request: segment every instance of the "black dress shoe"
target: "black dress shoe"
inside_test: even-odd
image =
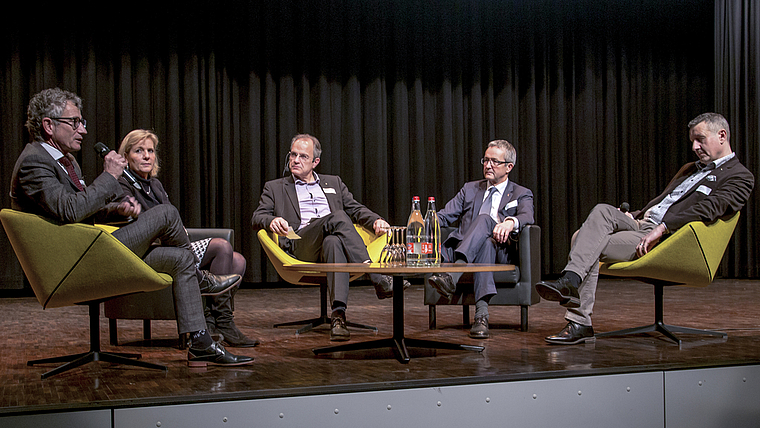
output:
[[[214,296],[222,294],[228,291],[238,285],[242,279],[240,275],[236,274],[226,275],[216,275],[205,270],[201,270],[202,279],[199,282],[199,286],[202,296]]]
[[[212,345],[205,349],[190,348],[188,352],[188,366],[193,367],[205,367],[209,364],[213,364],[225,366],[238,366],[253,363],[253,357],[241,356],[235,355],[229,352],[218,342],[214,342]]]
[[[468,335],[470,338],[481,339],[488,339],[490,336],[488,322],[488,318],[484,316],[482,317],[476,317]]]
[[[538,293],[543,299],[551,301],[556,301],[560,302],[560,305],[569,308],[576,308],[580,307],[580,302],[578,290],[571,282],[568,278],[563,277],[556,281],[541,281],[536,284],[536,289]]]
[[[330,341],[348,341],[350,338],[350,333],[346,326],[345,313],[341,313],[339,314],[333,314],[331,318],[331,322]]]
[[[431,275],[428,279],[428,283],[443,297],[450,300],[455,292],[456,286],[450,274],[446,273],[437,273]]]
[[[587,342],[594,342],[595,338],[593,328],[592,326],[586,326],[570,321],[558,334],[545,337],[545,341],[552,344],[571,345]]]
[[[256,339],[252,339],[248,337],[238,329],[233,320],[231,323],[221,323],[216,325],[216,329],[221,335],[223,339],[222,343],[226,346],[231,347],[255,347],[261,342]]]
[[[388,275],[383,275],[379,283],[374,284],[375,289],[378,299],[384,299],[389,298],[393,296],[393,278]],[[409,281],[403,279],[404,290],[409,289],[410,285]]]

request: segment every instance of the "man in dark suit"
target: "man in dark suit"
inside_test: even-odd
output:
[[[13,173],[10,193],[13,209],[37,214],[64,223],[90,223],[133,218],[132,222],[112,233],[115,237],[157,271],[169,274],[173,277],[173,289],[179,334],[189,333],[193,339],[188,354],[188,364],[192,366],[204,366],[209,363],[223,365],[240,365],[252,362],[252,358],[230,354],[208,334],[200,295],[217,295],[227,291],[240,281],[239,275],[198,277],[195,267],[195,259],[188,237],[176,208],[169,205],[160,209],[142,212],[141,207],[133,197],[124,198],[118,180],[127,164],[125,159],[112,150],[104,157],[104,170],[89,186],[85,185],[79,166],[71,153],[79,150],[86,131],[86,121],[81,117],[82,99],[75,94],[57,88],[43,90],[31,99],[28,109],[26,126],[34,140],[24,148],[17,161]],[[151,246],[157,239],[161,241],[162,246]]]
[[[441,228],[460,222],[458,228],[448,236],[442,247],[442,254],[445,262],[464,263],[512,263],[517,255],[515,240],[520,227],[534,223],[533,195],[530,190],[509,180],[508,176],[516,162],[516,152],[513,146],[505,140],[490,141],[482,159],[484,179],[466,183],[458,193],[438,214]],[[474,273],[474,289],[476,301],[475,319],[469,334],[470,338],[489,338],[488,315],[488,301],[497,293],[492,272]],[[444,297],[451,298],[462,273],[439,273],[431,276],[427,281]]]
[[[298,134],[291,140],[288,165],[291,174],[265,183],[259,204],[252,217],[252,226],[257,229],[267,229],[283,237],[287,236],[289,228],[296,232],[302,239],[279,238],[280,246],[299,260],[314,262],[341,263],[359,263],[371,261],[362,239],[352,224],[357,223],[379,234],[386,232],[390,226],[386,221],[356,200],[339,177],[323,174],[317,175],[314,169],[319,163],[322,150],[318,139],[308,134]],[[327,281],[332,303],[331,326],[331,341],[348,341],[351,335],[346,327],[345,314],[348,295],[349,273],[327,273]],[[372,274],[369,279],[374,283],[378,298],[383,299],[392,296],[392,279],[387,276]]]
[[[565,317],[568,323],[559,333],[545,338],[548,343],[571,345],[595,340],[591,319],[599,271],[599,262],[629,261],[643,256],[666,236],[692,221],[714,222],[719,218],[732,215],[744,206],[754,185],[754,176],[736,158],[731,148],[729,124],[721,114],[704,112],[689,123],[691,147],[700,160],[683,166],[662,193],[640,210],[628,213],[607,204],[596,205],[573,238],[568,262],[559,281],[540,281],[536,286],[538,293],[545,299],[558,302],[567,309]]]

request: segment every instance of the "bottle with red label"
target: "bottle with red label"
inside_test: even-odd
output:
[[[406,241],[406,266],[414,267],[425,266],[427,258],[427,255],[423,253],[423,243],[429,242],[425,234],[425,223],[421,213],[419,196],[414,196],[412,203],[412,210],[407,222]]]
[[[436,209],[434,197],[429,197],[427,208],[424,220],[425,228],[425,233],[424,233],[428,240],[423,246],[423,253],[427,255],[426,260],[426,266],[440,266],[441,262],[441,236],[440,225]]]

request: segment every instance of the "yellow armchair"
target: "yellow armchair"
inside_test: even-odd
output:
[[[278,243],[278,235],[263,229],[259,229],[257,236],[268,258],[281,278],[287,282],[296,285],[320,285],[320,316],[315,318],[275,324],[274,327],[303,325],[295,334],[301,334],[307,332],[320,325],[331,323],[327,312],[328,302],[328,293],[325,273],[312,272],[297,272],[284,269],[285,266],[289,266],[308,263],[295,258],[283,250]],[[379,236],[359,225],[355,224],[355,228],[364,241],[371,259],[374,263],[379,260],[382,249],[385,245],[384,235]],[[346,326],[377,331],[378,328],[348,321]],[[359,278],[362,274],[351,276],[352,281]]]
[[[114,230],[108,226],[97,226],[82,224],[60,224],[40,216],[4,208],[0,213],[0,219],[16,255],[40,304],[46,309],[74,305],[85,305],[89,306],[90,326],[90,352],[27,362],[29,365],[63,362],[69,363],[41,375],[45,378],[93,361],[103,361],[166,370],[164,366],[137,361],[129,358],[139,358],[140,354],[109,353],[101,352],[99,330],[100,303],[114,297],[134,293],[158,290],[170,286],[173,281],[170,275],[158,273],[108,232]]]
[[[667,325],[663,321],[663,287],[672,285],[699,287],[706,287],[713,281],[719,265],[739,219],[739,212],[727,219],[720,219],[710,225],[699,221],[689,223],[678,230],[643,257],[629,262],[603,263],[600,268],[600,274],[632,278],[654,285],[655,297],[655,322],[651,325],[598,334],[597,337],[629,335],[650,332],[660,332],[680,345],[682,341],[674,333],[698,334],[725,337],[727,333]]]

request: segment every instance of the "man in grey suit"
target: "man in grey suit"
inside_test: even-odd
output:
[[[197,276],[195,260],[188,237],[176,208],[168,205],[142,212],[140,205],[132,196],[124,198],[118,180],[127,164],[123,157],[111,150],[104,158],[104,171],[89,185],[85,185],[79,166],[71,153],[80,150],[83,138],[87,134],[85,121],[82,117],[82,100],[76,94],[56,88],[43,90],[32,98],[28,108],[26,126],[34,140],[23,149],[14,168],[10,193],[13,209],[40,215],[62,223],[89,223],[133,219],[130,223],[112,233],[115,237],[157,271],[169,274],[173,277],[173,289],[179,334],[189,333],[193,340],[187,356],[189,366],[204,366],[209,363],[223,365],[240,365],[252,362],[252,358],[230,354],[208,334],[200,295],[218,295],[234,287],[240,280],[239,275],[225,276]],[[151,245],[157,239],[161,241],[161,246]]]
[[[266,183],[262,192],[259,204],[252,217],[252,226],[257,229],[267,229],[279,235],[280,246],[299,260],[314,262],[341,263],[361,263],[371,261],[362,239],[352,224],[357,223],[378,234],[386,232],[390,226],[386,221],[356,200],[341,179],[337,176],[315,173],[314,168],[319,164],[322,151],[320,143],[316,137],[306,134],[299,134],[292,139],[288,156],[289,175]],[[327,273],[327,280],[332,306],[330,339],[334,341],[344,341],[350,338],[345,319],[349,286],[349,273]],[[392,279],[387,276],[372,274],[369,279],[374,283],[377,296],[381,299],[392,296]],[[294,240],[285,238],[290,228],[302,238]]]
[[[445,263],[512,263],[517,255],[515,240],[520,227],[534,223],[533,195],[530,190],[511,181],[508,177],[515,164],[516,152],[513,146],[505,140],[494,140],[489,143],[482,159],[484,179],[466,183],[458,193],[438,214],[441,228],[460,222],[458,228],[448,236],[442,247],[442,253]],[[490,337],[488,322],[488,302],[497,293],[492,272],[474,273],[474,289],[476,301],[475,319],[469,333],[469,337],[483,339]],[[432,275],[427,281],[443,296],[449,299],[453,295],[461,273],[441,273]]]
[[[722,217],[733,215],[744,206],[754,185],[754,176],[739,161],[731,149],[729,124],[721,114],[705,113],[698,116],[688,124],[692,149],[700,160],[684,165],[661,194],[639,211],[626,212],[607,204],[597,204],[573,238],[567,265],[558,281],[541,281],[535,286],[541,298],[558,302],[567,309],[565,316],[568,323],[559,333],[545,338],[547,342],[554,344],[571,345],[595,340],[591,320],[599,271],[599,262],[629,261],[643,256],[669,234],[692,221],[713,222]]]

